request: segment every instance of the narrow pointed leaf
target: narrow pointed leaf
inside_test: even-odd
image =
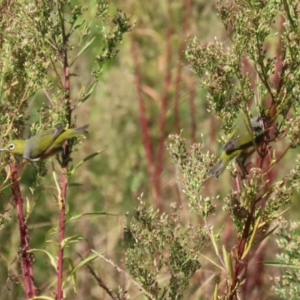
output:
[[[118,216],[118,215],[110,213],[99,211],[101,212],[90,212],[79,214],[71,217],[66,221],[68,222],[76,220],[84,216],[92,216],[105,215],[114,216]]]
[[[79,263],[72,271],[68,277],[66,281],[69,281],[72,277],[75,272],[78,272],[76,271],[80,269],[80,268],[85,266],[97,258],[98,258],[98,255],[94,255],[90,256]]]
[[[70,275],[70,280],[67,277],[67,279],[63,284],[63,288],[65,287],[66,283],[71,280],[73,288],[75,294],[77,294],[77,289],[76,287],[77,283],[77,279],[76,272],[73,272],[75,268],[74,264],[71,258],[67,257],[69,258],[65,258],[65,259],[69,265],[70,269],[70,271],[72,275]]]
[[[41,252],[45,254],[49,257],[51,265],[52,265],[55,270],[57,270],[57,264],[55,259],[48,251],[41,249],[31,249],[27,252]]]
[[[73,235],[75,236],[68,237],[63,240],[61,244],[62,249],[63,248],[71,243],[73,243],[77,242],[84,239],[83,238],[83,237],[79,235]]]
[[[86,92],[84,96],[80,99],[79,98],[79,102],[84,103],[90,96],[94,91],[98,83],[99,82],[95,82],[89,90],[90,91]]]
[[[100,151],[98,151],[88,156],[81,161],[70,171],[69,176],[71,177],[78,168],[85,162],[91,159],[96,156],[102,152],[104,151],[102,150]]]
[[[90,41],[86,43],[84,47],[82,48],[81,49],[77,54],[73,61],[70,64],[71,67],[77,59],[87,50],[94,41],[95,39],[95,37],[93,37]]]

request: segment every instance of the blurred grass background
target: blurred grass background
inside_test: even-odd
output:
[[[152,144],[153,156],[157,156],[160,141],[166,142],[169,134],[182,131],[182,135],[190,143],[199,141],[202,133],[211,151],[219,152],[217,121],[208,114],[204,91],[200,89],[198,79],[185,60],[183,52],[189,39],[195,36],[204,44],[216,37],[226,43],[228,38],[214,8],[214,1],[200,0],[180,0],[126,1],[112,0],[109,4],[123,10],[135,24],[132,34],[126,35],[116,59],[106,66],[96,90],[89,100],[75,110],[77,126],[90,123],[90,133],[84,142],[77,147],[78,151],[73,154],[74,164],[94,152],[104,150],[101,154],[84,164],[76,173],[72,181],[82,185],[70,187],[68,199],[69,213],[73,215],[94,211],[105,211],[119,216],[86,216],[67,225],[67,237],[78,233],[84,237],[83,241],[66,250],[66,256],[70,255],[79,262],[76,252],[87,257],[91,248],[111,259],[118,265],[124,268],[124,260],[122,232],[125,225],[124,216],[126,212],[133,213],[138,203],[137,198],[142,194],[145,201],[167,212],[171,203],[175,202],[182,206],[182,216],[187,222],[192,220],[187,211],[187,205],[178,180],[179,173],[167,152],[163,152],[162,171],[158,176],[160,184],[159,195],[154,189],[145,148],[138,91],[136,80],[136,64],[138,59],[139,66],[140,86],[145,107],[147,126]],[[17,262],[19,233],[16,216],[13,210],[9,210],[9,222],[0,233],[1,260],[0,275],[1,288],[0,299],[23,299],[18,277],[21,273],[20,266]],[[33,213],[28,221],[32,248],[41,248],[52,249],[55,254],[57,245],[45,241],[56,240],[56,234],[47,231],[56,226],[58,211],[53,193],[54,180],[51,174],[52,164],[49,160],[46,164],[49,169],[43,195],[37,202]],[[144,299],[136,288],[108,263],[98,260],[92,264],[95,269],[110,288],[116,290],[119,284],[131,292],[132,299]],[[35,254],[35,265],[36,285],[43,291],[55,293],[55,273],[46,256],[42,254]],[[85,270],[78,274],[78,295],[71,293],[66,299],[109,299],[105,293]],[[77,63],[74,72],[81,75],[79,80],[91,78],[93,47]],[[207,270],[195,275],[195,282],[199,281],[199,291],[191,291],[186,299],[202,299],[196,295],[211,295],[212,291],[204,285],[202,280],[213,273],[213,269]],[[204,192],[211,195],[230,190],[229,176],[225,175],[221,180],[213,184],[209,183]],[[42,91],[33,97],[29,113],[34,122],[36,111],[46,99]],[[78,94],[81,84],[76,77],[72,77],[71,92],[73,96]],[[29,197],[30,170],[24,180],[23,189],[25,194]],[[166,100],[165,125],[160,128],[160,118],[163,113],[162,102]],[[215,222],[220,225],[224,221],[220,204]],[[11,204],[1,203],[1,208],[4,212]],[[93,7],[94,1],[85,1],[86,6]],[[166,88],[166,75],[169,71],[170,80]],[[59,170],[57,163],[52,159],[55,169]],[[133,53],[133,46],[136,51],[137,59]],[[96,42],[94,50],[100,46]]]

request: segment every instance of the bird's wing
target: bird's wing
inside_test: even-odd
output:
[[[50,129],[42,132],[34,136],[27,140],[25,150],[23,156],[24,158],[29,159],[34,159],[40,157],[53,143],[57,138],[65,129],[65,127],[61,126],[55,129]]]
[[[255,139],[255,143],[259,144],[261,135],[259,135],[256,137],[252,137],[250,133],[248,134],[247,132],[243,133],[238,133],[236,130],[235,133],[231,135],[231,137],[224,146],[223,150],[228,154],[230,154],[235,151],[247,149],[254,146],[254,141]]]
[[[53,141],[60,135],[65,131],[65,126],[60,126],[54,129],[49,129],[42,132],[37,135],[40,137],[48,137],[52,139]]]
[[[240,132],[236,129],[234,129],[230,135],[229,134],[228,139],[225,145],[224,144],[223,150],[228,154],[234,151],[239,149],[239,141],[241,137],[241,136]]]
[[[228,154],[236,150],[240,149],[239,143],[240,137],[240,135],[237,135],[228,140],[224,146],[223,150]]]

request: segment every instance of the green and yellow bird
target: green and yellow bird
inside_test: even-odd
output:
[[[15,140],[9,141],[5,147],[0,149],[0,151],[6,151],[11,153],[15,155],[21,156],[26,159],[33,162],[43,160],[62,151],[63,149],[63,145],[65,141],[88,133],[87,129],[90,125],[86,125],[78,128],[71,128],[67,129],[63,126],[41,132],[28,139],[24,140]]]
[[[267,110],[266,108],[262,115],[263,116],[257,116],[250,120],[250,124],[251,128],[237,128],[229,135],[228,140],[223,147],[223,151],[217,163],[212,169],[208,175],[213,176],[217,179],[220,177],[230,162],[235,158],[240,167],[242,172],[242,179],[246,176],[247,172],[245,166],[246,160],[254,153],[258,146],[262,144],[267,131],[266,129],[268,126],[267,124],[269,120],[268,116],[266,114]]]

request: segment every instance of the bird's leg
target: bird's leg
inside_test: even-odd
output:
[[[245,166],[245,163],[247,158],[243,157],[241,158],[237,158],[237,160],[236,160],[238,164],[241,171],[241,179],[244,179],[242,180],[246,179],[246,177],[248,174],[248,172]]]
[[[68,163],[72,161],[72,157],[71,159],[70,154],[67,155],[66,153],[66,149],[65,147],[61,147],[58,152],[56,156],[57,159],[61,166],[66,167]]]
[[[23,158],[24,158],[29,161],[34,162],[40,161],[40,157],[33,159],[32,158],[23,156]]]
[[[33,151],[32,146],[31,144],[27,142],[26,145],[23,155],[23,158],[29,161],[34,162],[38,161],[40,160],[40,156],[36,158],[31,158],[32,153]]]
[[[64,158],[64,160],[62,160],[62,166],[67,166],[68,163],[72,161],[72,159],[69,155],[68,157]]]

